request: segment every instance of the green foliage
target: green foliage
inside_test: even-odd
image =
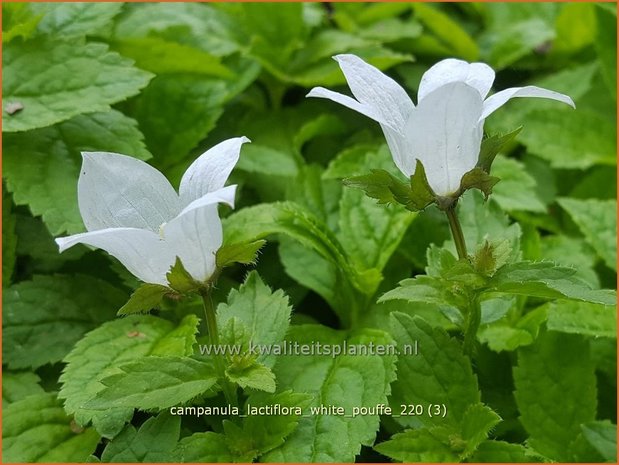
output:
[[[3,412],[3,462],[83,462],[93,453],[100,438],[95,429],[78,427],[64,411],[60,402],[54,393],[41,393],[32,395],[9,405]]]
[[[420,3],[390,2],[280,3],[6,2],[2,4],[3,78],[3,462],[476,462],[616,462],[616,450],[616,5],[601,3]],[[170,287],[140,282],[106,253],[80,245],[59,255],[55,237],[84,232],[76,191],[83,151],[110,151],[149,161],[177,188],[186,169],[203,151],[230,137],[248,136],[229,183],[238,185],[235,212],[221,205],[224,240],[215,257],[218,269],[210,283],[196,283],[177,260],[168,275]],[[420,162],[409,180],[396,167],[380,124],[335,103],[304,97],[316,85],[363,99],[358,85],[350,89],[333,55],[355,53],[402,85],[416,105],[422,74],[444,57],[487,63],[498,73],[489,95],[510,87],[539,86],[570,95],[576,110],[545,99],[514,99],[486,118],[479,162],[463,179],[457,210],[469,256],[459,260],[444,211],[452,198],[435,199]],[[342,353],[289,353],[295,344],[343,349]],[[249,409],[276,405],[292,408],[291,414],[250,414]],[[372,344],[393,350],[385,354],[344,351]],[[212,300],[219,337],[203,320]],[[328,406],[344,408],[344,414],[316,410]],[[214,351],[213,339],[229,349],[225,354]],[[219,407],[240,409],[217,415]]]

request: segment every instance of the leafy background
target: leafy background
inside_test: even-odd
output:
[[[577,103],[577,112],[540,100],[516,100],[492,116],[485,127],[488,133],[506,132],[524,124],[524,130],[496,161],[492,173],[502,179],[487,204],[469,192],[459,210],[469,247],[488,237],[508,239],[514,254],[529,260],[552,260],[574,269],[594,289],[616,287],[616,6],[606,3],[460,3],[132,4],[126,3],[3,3],[3,206],[2,210],[3,346],[3,461],[387,461],[616,461],[616,310],[611,305],[520,296],[495,300],[484,311],[474,362],[462,354],[457,332],[443,301],[376,300],[403,279],[440,268],[440,246],[452,251],[446,220],[433,208],[415,216],[397,206],[380,206],[357,191],[343,188],[339,179],[376,168],[394,170],[378,125],[330,102],[303,98],[311,86],[341,87],[345,82],[331,55],[353,52],[389,73],[414,96],[422,73],[443,56],[484,61],[497,70],[496,90],[529,82],[569,94]],[[233,360],[228,372],[252,404],[358,406],[445,403],[449,411],[445,420],[420,417],[266,417],[231,420],[170,416],[166,408],[177,404],[217,405],[211,366],[202,358],[190,358],[200,340],[199,301],[167,302],[149,315],[114,316],[139,283],[108,255],[82,247],[59,256],[52,237],[83,231],[75,196],[81,150],[113,151],[147,160],[176,184],[184,170],[203,150],[224,139],[241,135],[250,137],[232,179],[241,186],[236,212],[224,211],[226,241],[268,238],[251,275],[241,264],[224,270],[215,296],[224,340],[279,343],[283,340],[362,343],[421,342],[422,356],[404,359],[374,356],[296,357]]]

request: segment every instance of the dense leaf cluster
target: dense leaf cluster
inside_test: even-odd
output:
[[[616,158],[616,7],[608,4],[572,3],[333,3],[3,3],[3,245],[3,462],[350,462],[354,461],[457,462],[616,461]],[[148,160],[177,185],[184,170],[203,150],[229,137],[249,136],[232,179],[240,185],[236,211],[223,209],[225,241],[216,258],[222,272],[212,293],[221,343],[241,347],[239,353],[220,356],[202,351],[207,341],[201,301],[180,262],[168,274],[172,288],[140,284],[109,255],[80,246],[60,256],[52,237],[83,231],[76,190],[81,151],[110,151]],[[458,261],[445,218],[434,203],[422,183],[406,182],[396,170],[378,126],[328,102],[303,98],[311,86],[341,86],[345,81],[331,55],[353,52],[391,75],[414,95],[421,74],[442,57],[484,61],[497,70],[497,86],[534,84],[569,94],[576,101],[577,111],[536,100],[512,102],[489,118],[478,171],[462,186],[484,190],[465,192],[457,207],[470,258]],[[398,347],[400,354],[279,355],[251,353],[250,344],[272,347],[319,342],[324,345],[381,345]],[[172,407],[223,407],[229,402],[241,410],[278,404],[302,415],[174,415]],[[347,415],[309,414],[319,406],[343,406]],[[378,405],[390,406],[391,416],[371,410]],[[402,353],[410,345],[420,348],[416,356]],[[351,409],[362,407],[370,413],[354,416]],[[437,405],[446,415],[428,415]],[[462,343],[472,333],[472,346]]]

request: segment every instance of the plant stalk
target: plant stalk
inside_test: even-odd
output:
[[[456,206],[455,201],[450,207],[445,210],[447,216],[459,259],[464,259],[468,258],[468,255],[465,241],[461,226],[455,210]]]
[[[472,300],[467,313],[464,331],[463,351],[467,355],[472,358],[474,353],[476,337],[481,321],[481,306],[477,297]]]
[[[205,290],[200,292],[202,298],[208,342],[213,346],[219,346],[219,337],[215,310],[209,290]],[[238,407],[237,388],[227,380],[225,372],[225,365],[224,354],[215,352],[215,362],[222,385],[222,390],[228,404]]]

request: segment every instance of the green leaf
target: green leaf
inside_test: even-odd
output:
[[[107,151],[126,154],[142,159],[150,158],[150,154],[145,148],[142,135],[138,129],[136,122],[116,110],[106,112],[81,115],[51,127],[20,133],[4,134],[3,139],[3,175],[6,179],[7,190],[13,193],[14,202],[18,205],[28,205],[33,215],[41,215],[53,236],[64,232],[73,233],[83,232],[84,228],[77,202],[77,183],[81,161],[80,151]]]
[[[508,264],[499,269],[489,282],[487,291],[529,296],[550,299],[564,298],[608,305],[616,305],[616,292],[609,290],[595,290],[590,288],[588,284],[575,276],[576,269],[560,266],[550,262],[536,262],[524,261]]]
[[[385,170],[374,169],[368,174],[347,178],[343,180],[344,185],[354,188],[363,190],[367,196],[378,200],[378,204],[392,204],[401,203],[406,205],[407,194],[409,196],[409,189],[407,185]]]
[[[230,422],[224,422],[228,447],[237,457],[236,461],[242,458],[249,460],[266,453],[283,444],[286,437],[294,431],[300,419],[300,415],[293,413],[285,415],[264,415],[248,414],[243,420],[241,428]],[[276,405],[286,408],[294,409],[299,408],[303,411],[310,401],[312,396],[293,392],[288,390],[277,394],[255,393],[248,398],[245,407],[245,412],[250,408],[261,408]]]
[[[530,450],[520,444],[509,443],[504,441],[492,440],[486,440],[480,444],[475,454],[471,457],[469,461],[475,463],[487,463],[491,462],[498,463],[539,463],[541,460]]]
[[[3,444],[2,458],[4,463],[17,462],[25,463],[40,462],[44,463],[57,462],[84,462],[95,450],[100,438],[94,429],[90,428],[85,429],[77,427],[64,411],[61,403],[56,397],[55,393],[43,393],[30,396],[9,405],[3,412],[3,426],[2,430]]]
[[[226,370],[226,377],[232,382],[237,384],[243,389],[247,388],[265,391],[271,393],[275,392],[276,388],[275,376],[271,370],[266,366],[255,362],[247,366],[236,367],[233,363]]]
[[[492,429],[501,421],[501,417],[490,408],[480,403],[476,404],[472,404],[465,412],[462,419],[461,430],[461,436],[466,445],[460,456],[461,459],[468,457],[473,453],[482,442],[486,440]]]
[[[140,287],[133,292],[129,299],[118,311],[117,315],[126,315],[134,313],[140,313],[147,312],[158,306],[161,302],[166,294],[170,293],[170,289],[163,285],[145,283],[140,286]]]
[[[121,101],[135,94],[148,83],[151,75],[132,66],[130,61],[113,52],[109,52],[107,45],[100,43],[84,43],[82,39],[66,42],[43,39],[25,41],[12,41],[4,46],[3,55],[4,77],[2,87],[5,105],[18,101],[24,109],[12,115],[3,114],[3,131],[8,132],[24,131],[47,126],[69,119],[79,114],[104,111],[109,110],[111,104]]]
[[[178,461],[182,463],[228,463],[233,462],[234,457],[226,443],[226,437],[222,434],[212,432],[203,432],[195,433],[182,439],[178,444],[175,452]]]
[[[2,42],[5,43],[10,41],[17,37],[21,37],[26,40],[33,35],[41,18],[41,17],[33,14],[30,4],[24,3],[14,3],[10,4],[4,3],[2,6]]]
[[[235,263],[248,264],[255,264],[259,250],[263,247],[266,242],[264,239],[247,243],[238,243],[225,245],[218,249],[216,256],[217,268],[223,268]]]
[[[222,64],[219,58],[199,49],[186,45],[151,36],[149,37],[118,40],[112,42],[113,49],[122,55],[135,60],[137,66],[158,75],[165,74],[187,73],[206,77],[233,78],[234,74],[229,68]]]
[[[499,34],[495,34],[496,40],[493,41],[492,48],[488,57],[488,62],[497,70],[503,69],[532,53],[535,49],[554,39],[555,33],[547,24],[543,19],[533,17],[525,20],[506,22],[501,25],[502,29]]]
[[[492,192],[493,186],[501,180],[495,176],[491,176],[481,168],[476,167],[462,176],[460,184],[460,191],[463,191],[474,188],[480,190],[484,195],[486,200]]]
[[[191,355],[198,323],[198,318],[190,314],[176,327],[168,321],[148,315],[135,315],[107,322],[85,336],[65,359],[67,365],[60,379],[62,386],[59,397],[65,400],[65,408],[68,414],[75,414],[75,421],[82,426],[92,421],[93,425],[102,436],[110,438],[116,435],[131,417],[133,408],[113,408],[106,411],[96,411],[83,406],[106,387],[100,381],[111,375],[121,372],[119,366],[134,360],[150,355],[182,356]]]
[[[378,452],[390,458],[401,462],[410,463],[424,462],[455,463],[459,461],[458,453],[451,449],[449,442],[441,432],[426,428],[407,430],[407,431],[393,435],[388,441],[380,443],[374,447]]]
[[[406,231],[416,215],[397,206],[391,206],[379,205],[362,193],[351,189],[344,189],[340,201],[338,238],[344,247],[350,259],[362,264],[362,268],[383,270],[389,260],[401,242]]]
[[[109,25],[112,20],[123,8],[123,3],[79,3],[32,3],[30,7],[34,14],[43,16],[36,29],[41,33],[56,37],[67,38],[77,38],[84,35],[95,35],[104,28]]]
[[[108,443],[101,456],[101,462],[140,463],[174,462],[178,460],[176,449],[180,433],[181,417],[162,412],[155,417],[151,417],[144,422],[137,431],[133,425],[127,425],[120,434]]]
[[[584,169],[597,164],[612,165],[616,164],[616,150],[615,125],[606,114],[585,108],[577,110],[559,108],[545,109],[539,108],[526,114],[526,129],[519,138],[520,142],[527,146],[529,152],[549,161],[554,168],[571,169]],[[554,117],[547,118],[551,110]]]
[[[359,353],[355,355],[348,353],[337,356],[330,355],[314,356],[293,355],[279,358],[275,370],[280,389],[291,389],[296,392],[303,392],[313,395],[314,399],[307,408],[332,405],[343,407],[347,415],[311,415],[301,418],[298,426],[283,445],[264,455],[260,460],[267,462],[353,461],[363,445],[372,445],[379,425],[379,414],[351,416],[353,407],[366,407],[386,404],[390,383],[394,377],[394,357]],[[382,331],[365,329],[349,335],[318,325],[300,325],[290,327],[289,340],[304,344],[314,344],[317,340],[322,344],[333,344],[341,346],[346,339],[348,347],[372,344],[389,345],[393,341]]]
[[[542,324],[546,321],[547,315],[546,307],[542,306],[527,313],[516,321],[509,322],[504,320],[500,320],[492,324],[489,324],[481,327],[478,333],[478,339],[482,342],[487,344],[494,352],[508,351],[512,351],[519,347],[529,345],[533,343],[538,335]]]
[[[546,207],[536,191],[536,181],[526,170],[524,165],[520,162],[511,158],[500,157],[494,161],[492,174],[501,180],[493,188],[493,193],[492,197],[502,209],[509,211],[520,210],[518,211],[546,212]]]
[[[96,393],[95,397],[84,404],[84,408],[94,410],[104,411],[111,409],[126,407],[144,410],[153,409],[166,409],[176,405],[183,404],[200,395],[205,393],[215,385],[217,377],[213,363],[209,360],[200,361],[185,357],[177,356],[153,356],[141,358],[118,367],[118,372],[102,378],[101,383],[107,387]]]
[[[481,144],[480,152],[477,164],[477,166],[487,173],[490,173],[494,161],[497,154],[503,150],[507,145],[511,143],[522,130],[522,126],[506,134],[500,136],[496,134],[484,139]]]
[[[200,287],[200,283],[195,280],[184,267],[179,257],[176,257],[175,263],[166,274],[166,277],[171,288],[181,293],[186,293],[195,291]]]
[[[296,176],[298,172],[297,162],[294,157],[290,153],[253,143],[243,147],[243,152],[235,168],[241,170],[251,173],[260,173],[277,176]]]
[[[563,235],[549,235],[541,238],[541,248],[539,258],[551,261],[575,268],[577,271],[576,276],[588,282],[594,288],[600,288],[599,278],[594,269],[595,264],[597,261],[597,255],[593,248],[588,245],[583,238],[574,237]]]
[[[596,412],[596,383],[593,364],[590,359],[588,342],[580,336],[549,332],[539,336],[535,344],[518,351],[518,366],[514,369],[515,397],[520,413],[520,420],[530,436],[528,442],[536,451],[554,460],[568,462],[572,460],[568,447],[580,433],[580,424],[594,420]]]
[[[617,314],[615,306],[607,306],[583,302],[560,300],[546,304],[548,318],[547,325],[549,330],[567,333],[581,334],[586,336],[616,338],[617,334]]]
[[[617,426],[607,421],[598,421],[587,423],[581,425],[581,429],[583,434],[587,440],[604,459],[609,462],[615,462],[617,458]]]
[[[256,271],[252,271],[238,290],[231,290],[226,303],[219,304],[217,308],[218,327],[223,328],[233,319],[239,320],[248,331],[248,336],[258,351],[262,348],[272,350],[283,341],[289,326],[292,308],[289,304],[289,300],[282,290],[272,291],[262,280]],[[278,357],[272,353],[265,353],[258,354],[257,360],[271,368]],[[226,341],[231,344],[245,344],[250,341],[236,341]]]
[[[54,363],[60,361],[84,334],[114,316],[115,311],[125,299],[124,293],[105,282],[85,275],[52,275],[48,276],[35,276],[32,281],[23,281],[5,290],[3,298],[4,315],[3,347],[4,361],[13,369],[31,367],[36,368],[48,363]]]
[[[160,166],[167,167],[184,159],[214,127],[223,111],[222,107],[228,96],[228,88],[224,81],[206,78],[200,75],[184,74],[167,74],[157,76],[140,95],[136,102],[135,115],[145,136],[149,148],[155,156]]]
[[[617,98],[616,91],[617,79],[617,47],[614,39],[617,35],[617,15],[616,10],[609,10],[596,5],[597,29],[598,32],[596,37],[595,44],[601,66],[603,76],[607,84],[607,88],[616,101]]]
[[[469,61],[475,61],[479,55],[479,50],[476,43],[471,37],[459,24],[433,5],[432,6],[421,3],[413,4],[415,16],[428,30],[432,32],[441,43],[454,55]]]
[[[604,200],[590,199],[584,200],[569,198],[558,198],[559,205],[566,210],[583,233],[587,241],[595,249],[598,254],[611,269],[617,271],[617,243],[616,239],[617,235],[617,204],[616,200]]]
[[[30,372],[12,372],[4,371],[2,382],[2,404],[4,409],[9,404],[23,399],[31,395],[43,394],[44,392],[43,388],[39,384],[41,380],[37,374]]]
[[[11,196],[7,195],[3,187],[2,196],[3,194],[2,203],[2,287],[4,288],[10,285],[16,259],[17,246],[18,238],[16,232],[17,217],[12,210]]]
[[[415,427],[423,425],[430,427],[446,425],[457,427],[462,422],[468,407],[481,401],[476,377],[472,370],[470,360],[464,355],[460,344],[441,328],[432,328],[420,317],[413,318],[403,313],[395,312],[391,314],[391,332],[397,343],[401,354],[408,347],[420,346],[419,353],[414,355],[401,355],[398,359],[397,369],[398,379],[393,385],[390,402],[394,410],[401,411],[401,405],[420,404],[426,406],[430,404],[445,405],[448,412],[445,418],[425,415],[420,416],[394,415],[394,419],[404,426]]]

